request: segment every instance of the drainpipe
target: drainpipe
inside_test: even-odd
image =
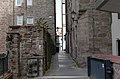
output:
[[[55,47],[56,45],[56,0],[54,0],[54,21],[55,33]],[[56,51],[56,46],[55,48],[55,53]]]
[[[69,34],[68,29],[68,13],[67,9],[68,11],[67,6],[68,5],[67,2],[69,1],[65,0],[65,7],[66,11],[65,9],[66,13],[66,35],[67,33],[66,38],[66,52],[69,53],[69,42],[68,39],[69,41],[68,34]]]
[[[62,52],[63,50],[63,0],[61,0],[61,4],[62,2],[61,7],[62,19]]]
[[[15,10],[15,0],[13,0],[13,27],[15,25],[14,22]]]
[[[94,5],[95,1],[93,1],[91,5],[92,10],[91,8],[92,13],[91,17],[92,19],[92,23],[93,35],[93,55],[95,52],[95,24],[94,26],[95,22],[94,13],[95,8],[94,10]]]

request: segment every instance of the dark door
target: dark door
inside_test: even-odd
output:
[[[118,56],[120,56],[120,40],[117,40],[118,44]]]

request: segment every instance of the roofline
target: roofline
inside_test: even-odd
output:
[[[100,10],[100,8],[101,8],[110,0],[105,0],[95,9]]]

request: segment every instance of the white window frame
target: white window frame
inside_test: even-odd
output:
[[[15,1],[15,5],[18,6],[22,6],[23,0],[19,0],[21,2],[19,3],[18,4],[18,0],[16,0]]]
[[[27,25],[33,25],[34,24],[34,20],[33,17],[27,17],[27,21]],[[29,20],[31,19],[31,22],[28,21]]]
[[[33,0],[27,0],[27,6],[32,6],[33,4]]]
[[[22,26],[23,24],[23,15],[18,15],[17,18],[17,25],[18,25]]]

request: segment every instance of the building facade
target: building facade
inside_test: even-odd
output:
[[[95,8],[99,10],[102,10],[107,11],[112,13],[112,23],[111,27],[112,31],[112,49],[113,55],[118,56],[120,56],[120,35],[119,31],[120,27],[119,29],[120,19],[119,21],[120,17],[120,13],[119,15],[120,11],[120,10],[116,9],[119,8],[119,3],[120,1],[119,0],[113,1],[115,0],[108,0],[106,3],[106,0],[97,0],[95,3]]]
[[[1,0],[0,4],[1,4],[2,7],[0,7],[0,53],[5,53],[6,51],[5,52],[6,48],[5,44],[6,36],[6,30],[8,26],[8,13],[9,15],[8,10],[8,5],[9,7],[8,1],[10,0]]]
[[[36,21],[40,18],[44,18],[44,19],[47,23],[47,25],[49,29],[48,29],[51,35],[54,42],[55,42],[55,21],[56,23],[55,18],[55,0],[48,0],[50,1],[46,0],[2,0],[0,3],[1,3],[0,12],[0,22],[1,34],[2,34],[0,38],[1,43],[0,41],[1,46],[0,47],[0,51],[1,53],[5,52],[6,48],[5,44],[6,34],[8,26],[16,26],[31,25],[35,25]]]
[[[113,55],[118,56],[120,56],[120,35],[119,31],[120,27],[119,28],[120,20],[119,13],[112,13],[112,23],[111,28],[112,26],[111,30],[112,28],[112,49]]]
[[[68,47],[67,47],[69,50],[69,52],[73,58],[78,64],[81,67],[85,67],[87,63],[87,57],[94,54],[112,54],[112,45],[111,28],[111,13],[102,11],[98,11],[94,9],[93,4],[94,6],[94,0],[67,0],[67,38],[68,36],[67,43]]]
[[[112,14],[112,23],[111,27],[112,31],[112,54],[116,56],[113,56],[113,59],[116,60],[116,59],[119,60],[120,60],[119,55],[120,57],[120,35],[119,31],[120,27],[119,26],[120,22],[119,18],[120,20],[120,15],[119,17],[120,13],[119,15],[120,11],[118,8],[120,7],[119,3],[120,5],[120,0],[114,0],[116,1],[112,0],[96,0],[95,5],[96,5],[95,8],[99,10],[103,10],[109,12],[113,13]],[[115,62],[113,62],[113,79],[119,79],[120,77],[120,73],[118,73],[118,72],[120,68],[120,62],[117,61],[117,63]],[[117,58],[118,56],[118,59]]]
[[[6,63],[6,66],[9,66],[4,68],[9,68],[6,70],[10,70],[13,74],[13,78],[16,79],[21,76],[23,77],[20,79],[24,79],[23,76],[25,76],[25,79],[26,79],[27,75],[28,75],[27,73],[29,69],[27,71],[28,66],[27,59],[23,59],[25,58],[28,58],[29,55],[32,55],[29,57],[34,57],[33,53],[38,52],[39,55],[42,55],[39,53],[43,52],[45,57],[46,56],[45,60],[45,64],[44,62],[46,68],[41,71],[43,71],[47,70],[49,68],[51,55],[54,54],[53,52],[55,52],[54,46],[55,44],[55,30],[56,32],[55,25],[56,24],[55,17],[56,19],[55,12],[55,0],[18,0],[1,0],[0,4],[0,59],[4,54],[2,53],[5,53],[5,56],[8,55],[8,59]],[[36,22],[39,20],[45,22],[46,22],[47,30],[48,31],[50,35],[47,35],[48,39],[47,39],[44,37],[46,36],[39,32],[41,35],[42,39],[41,39],[34,37],[35,34],[35,36],[38,34],[34,32],[36,32],[40,29],[38,29],[31,32],[35,33],[30,35],[25,31],[29,31],[28,28],[30,26],[31,28],[36,26]],[[8,34],[8,36],[7,37],[7,33],[11,32],[11,31],[13,28],[14,30],[15,28],[15,33],[12,33],[14,38],[16,38],[12,41],[15,41],[8,44],[11,46],[5,45],[8,43],[6,38],[10,36],[10,37],[12,36]],[[19,37],[22,37],[19,35],[21,35],[25,36],[26,34],[28,35],[27,39],[26,37],[21,40],[25,40],[28,39],[28,41],[23,43],[22,41],[21,43]],[[42,48],[47,51],[39,51],[35,49],[34,48],[38,47],[36,48],[40,48],[42,47]],[[23,45],[20,45],[25,43],[29,43],[23,46],[26,47],[21,50],[22,46]],[[29,36],[32,36],[33,36],[34,42],[31,39]],[[38,41],[42,40],[41,43],[41,46],[39,45]],[[10,49],[7,48],[12,48],[11,52],[8,53],[8,52]],[[47,42],[43,42],[43,38],[45,38],[45,41],[49,41]],[[30,43],[30,41],[31,41],[35,43],[34,44]],[[38,45],[40,46],[36,46],[34,45],[36,42],[36,45]],[[50,47],[49,45],[54,45]],[[40,72],[38,69],[36,70],[39,72]],[[42,43],[43,44],[45,45],[42,46]],[[51,54],[49,53],[51,52],[53,53]],[[39,75],[37,76],[41,76],[43,75]],[[11,28],[8,27],[12,27],[12,28],[11,30]],[[25,30],[25,28],[26,28],[28,29]],[[50,39],[51,37],[52,39],[52,40]],[[45,46],[46,44],[46,47],[43,47]],[[41,18],[42,20],[39,19]],[[33,45],[32,47],[30,46]],[[12,46],[14,47],[9,47]],[[25,26],[29,26],[27,27]],[[19,41],[19,45],[18,43]],[[2,62],[1,60],[0,62]],[[20,64],[21,62],[21,66]],[[36,67],[38,67],[37,65]],[[35,70],[34,72],[36,72]],[[0,77],[1,79],[1,75]],[[17,28],[17,31],[16,29]],[[32,45],[29,45],[30,44]],[[54,48],[51,48],[52,47]],[[31,50],[28,50],[29,49]]]

